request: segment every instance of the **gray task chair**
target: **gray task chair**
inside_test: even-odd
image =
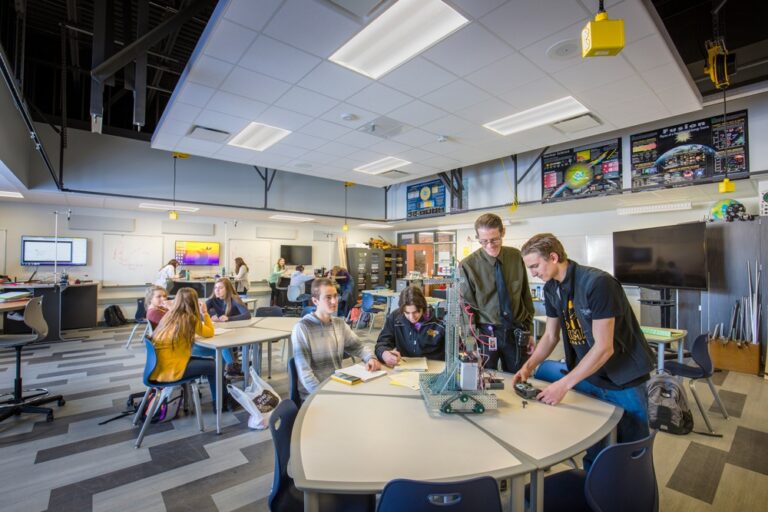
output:
[[[42,307],[42,297],[35,297],[26,305],[23,316],[24,323],[32,330],[32,334],[16,334],[0,336],[0,348],[13,348],[16,352],[16,371],[13,392],[11,398],[0,403],[0,422],[12,416],[24,413],[46,414],[46,421],[50,422],[54,420],[53,409],[41,406],[56,401],[58,406],[63,406],[66,400],[60,395],[52,395],[45,389],[24,390],[34,393],[25,397],[22,386],[21,367],[21,352],[26,345],[46,338],[48,334],[48,326],[43,316]]]

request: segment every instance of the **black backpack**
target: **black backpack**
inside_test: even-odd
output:
[[[122,311],[118,305],[111,305],[104,309],[104,319],[106,324],[111,327],[121,326],[127,324],[127,321]]]
[[[659,374],[652,377],[648,384],[648,408],[649,424],[651,428],[678,435],[685,435],[693,431],[693,417],[688,405],[685,391],[674,376],[666,374]]]

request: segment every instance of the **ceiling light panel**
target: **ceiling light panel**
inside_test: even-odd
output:
[[[333,54],[329,59],[334,62],[371,78],[377,79],[396,67],[412,58],[469,22],[470,21],[440,0],[400,0],[393,5]]]
[[[234,146],[259,151],[263,151],[281,140],[293,132],[277,127],[259,123],[252,122],[232,139],[228,144]]]
[[[138,208],[166,211],[170,211],[174,210],[189,213],[196,212],[200,209],[197,207],[187,206],[167,204],[144,203],[140,203]]]
[[[540,126],[546,125],[584,114],[590,111],[572,96],[562,98],[485,124],[483,126],[502,135],[508,135]]]
[[[359,167],[352,169],[355,171],[362,172],[367,174],[376,175],[411,164],[411,162],[397,158],[391,157],[388,157],[381,159]]]
[[[314,220],[314,218],[308,217],[297,216],[280,214],[270,215],[269,219],[278,220],[293,222],[309,222]]]
[[[0,191],[0,197],[13,198],[22,198],[24,197],[21,193],[14,191]]]
[[[372,223],[364,223],[359,225],[358,227],[361,227],[377,229],[391,229],[395,226],[391,225],[382,223],[370,222]]]
[[[692,209],[692,203],[688,201],[689,202],[667,203],[663,203],[639,206],[618,208],[616,211],[618,215],[634,215],[650,213],[659,213],[673,211],[689,210]]]

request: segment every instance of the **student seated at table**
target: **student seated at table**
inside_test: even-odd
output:
[[[152,326],[155,331],[162,320],[167,313],[174,301],[167,301],[167,294],[164,288],[157,286],[150,286],[147,291],[145,300],[145,304],[149,304],[147,311],[147,320]],[[240,364],[236,362],[233,351],[229,348],[226,348],[221,351],[226,373],[230,375],[241,375],[242,373]],[[200,357],[207,357],[211,358],[215,357],[215,350],[197,345],[192,346],[192,355]],[[192,288],[182,288],[181,290],[186,289],[194,291]],[[202,305],[206,310],[207,316],[207,305]],[[194,296],[198,297],[196,291]]]
[[[328,378],[338,369],[342,368],[343,355],[346,352],[363,360],[366,364],[369,371],[379,370],[381,366],[370,346],[363,344],[342,318],[331,316],[336,312],[338,304],[338,294],[334,284],[329,278],[317,278],[311,285],[311,300],[316,307],[315,311],[305,316],[294,326],[291,338],[298,377],[300,395],[304,398],[316,390],[322,381]]]
[[[251,316],[249,310],[237,293],[231,281],[227,278],[220,278],[214,283],[213,294],[206,302],[206,306],[213,322],[224,322],[242,320],[248,320]]]
[[[301,293],[296,298],[295,302],[301,302],[303,306],[307,306],[310,298],[309,294],[304,293],[306,282],[315,279],[314,275],[307,275],[303,274],[304,269],[304,265],[297,265],[295,270],[291,276],[289,287],[300,286]]]
[[[154,347],[157,354],[157,364],[150,376],[150,380],[161,382],[170,382],[193,376],[205,376],[210,384],[212,395],[215,401],[217,384],[223,386],[223,382],[217,383],[215,362],[209,358],[196,356],[193,351],[195,335],[208,338],[214,336],[214,326],[204,305],[198,301],[197,293],[192,288],[182,288],[178,292],[168,311],[164,314],[151,338]],[[226,402],[226,387],[221,389]]]
[[[442,360],[445,354],[445,328],[435,317],[434,311],[427,304],[426,298],[420,288],[412,286],[402,290],[399,299],[399,309],[388,316],[384,326],[378,338],[375,349],[376,357],[388,366],[394,367],[402,357],[425,357],[429,359]]]

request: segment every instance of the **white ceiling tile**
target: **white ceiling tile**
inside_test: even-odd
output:
[[[304,155],[302,159],[308,162],[318,164],[327,164],[337,159],[339,156],[324,153],[319,151],[311,151]]]
[[[488,93],[463,80],[458,80],[420,98],[425,101],[450,112],[468,107],[472,105],[488,99],[491,97]]]
[[[208,101],[214,93],[215,89],[186,81],[182,87],[181,91],[175,99],[177,101],[204,108]]]
[[[161,127],[162,133],[178,136],[184,136],[190,131],[192,124],[191,122],[175,120],[176,119],[166,119],[162,123]]]
[[[316,119],[299,130],[303,133],[314,136],[323,138],[329,140],[333,140],[350,131],[351,129],[332,122],[325,121],[321,119]]]
[[[175,101],[167,112],[167,118],[171,119],[175,119],[180,121],[193,122],[202,110],[200,107],[190,105],[177,101]]]
[[[339,48],[362,28],[359,24],[353,21],[342,14],[319,2],[309,2],[305,0],[287,0],[267,26],[263,33],[323,58],[327,58]]]
[[[370,147],[370,150],[374,151],[388,155],[396,155],[404,151],[411,149],[411,147],[407,145],[390,140],[386,140]]]
[[[658,31],[648,12],[640,0],[625,0],[610,9],[609,13],[610,19],[623,19],[625,27],[625,43],[628,44],[643,38]],[[706,27],[708,31],[710,27]]]
[[[437,108],[418,100],[416,100],[388,113],[387,116],[413,126],[419,126],[444,116],[448,113],[447,112]]]
[[[177,143],[176,148],[177,151],[198,155],[209,156],[213,154],[221,148],[222,144],[218,143],[184,137]]]
[[[270,125],[293,131],[297,130],[310,122],[313,118],[274,106],[267,109],[254,120],[260,122]]]
[[[454,137],[457,142],[468,145],[477,144],[497,140],[504,139],[505,137],[493,131],[481,126],[477,125],[456,133]]]
[[[672,55],[664,40],[657,33],[644,38],[626,46],[621,53],[633,66],[637,71],[642,72],[661,65],[674,62]]]
[[[331,142],[319,148],[318,147],[318,151],[329,154],[334,155],[338,157],[345,157],[359,150],[358,148],[353,146],[336,142]]]
[[[618,128],[622,128],[658,119],[664,118],[670,116],[667,110],[655,94],[645,96],[637,97],[601,110],[601,116]]]
[[[398,155],[398,157],[411,162],[418,163],[422,162],[428,159],[435,157],[436,155],[433,153],[416,148],[403,152]]]
[[[418,97],[435,90],[455,80],[456,76],[446,71],[425,59],[421,57],[417,57],[404,64],[386,75],[380,79],[381,82],[413,96]]]
[[[543,77],[544,73],[524,56],[518,53],[514,53],[491,64],[467,76],[466,80],[492,94],[499,94],[521,85]]]
[[[194,63],[187,77],[187,80],[203,85],[215,88],[219,86],[233,68],[233,64],[205,55],[201,55]]]
[[[289,157],[294,158],[298,158],[307,153],[306,149],[293,146],[282,141],[271,146],[262,152],[266,155],[276,155]]]
[[[245,53],[239,63],[240,66],[286,81],[294,83],[299,80],[321,62],[319,58],[261,34]]]
[[[441,155],[437,155],[437,156],[427,159],[422,162],[425,165],[442,169],[448,171],[446,170],[454,169],[460,166],[460,161],[455,159],[449,158]]]
[[[152,138],[151,147],[154,149],[159,149],[171,151],[180,140],[182,135],[176,135],[166,132],[164,128],[162,133],[156,133]]]
[[[501,98],[517,108],[501,116],[508,115],[536,106],[556,100],[569,95],[569,91],[549,77],[544,78],[531,82],[500,95]]]
[[[309,150],[314,150],[327,143],[327,140],[305,134],[294,132],[289,135],[284,139],[285,143],[291,145]]]
[[[576,66],[570,67],[564,70],[554,73],[553,77],[568,88],[571,92],[579,92],[628,77],[636,75],[632,67],[628,64],[624,58],[620,56],[615,57],[593,58],[584,59]]]
[[[451,157],[453,153],[457,153],[467,148],[466,146],[457,142],[454,138],[448,137],[447,141],[441,142],[436,141],[419,147],[424,150],[437,154]]]
[[[690,90],[677,87],[672,87],[674,88],[655,90],[656,95],[667,108],[671,114],[676,115],[688,112],[702,110],[701,100]]]
[[[516,0],[508,2],[504,5],[484,16],[480,21],[493,32],[515,48],[521,49],[539,40],[548,35],[559,31],[576,22],[585,22],[590,15],[580,4],[577,0]],[[578,38],[581,34],[577,33],[572,36]]]
[[[272,103],[276,100],[290,88],[290,84],[272,78],[240,67],[235,67],[219,89],[236,94],[267,103]]]
[[[360,148],[368,148],[382,141],[381,138],[355,131],[352,131],[336,139],[337,142]]]
[[[463,76],[479,69],[507,55],[513,51],[508,45],[477,23],[472,23],[456,32],[426,51],[423,56],[456,75]]]
[[[256,152],[257,154],[252,164],[260,166],[272,168],[281,167],[291,160],[293,159],[288,156],[279,155],[273,154],[264,154],[264,152]]]
[[[258,152],[251,150],[224,144],[221,148],[214,153],[214,157],[219,159],[238,162],[238,163],[249,164],[255,161]]]
[[[345,170],[350,171],[357,167],[361,166],[364,162],[346,157],[345,158],[341,158],[334,161],[330,164],[337,168]],[[359,178],[366,175],[362,173],[356,172],[355,175]]]
[[[437,135],[417,128],[413,128],[392,138],[393,141],[398,142],[411,146],[418,147],[433,142],[437,141]]]
[[[216,111],[251,120],[255,119],[270,105],[258,101],[222,91],[218,91],[210,100],[206,108],[209,110]]]
[[[359,150],[347,156],[348,159],[352,160],[356,160],[365,163],[370,163],[384,158],[388,155],[369,150]]]
[[[593,110],[623,102],[635,96],[643,96],[653,93],[643,80],[638,79],[637,75],[635,75],[613,82],[585,90],[576,95],[577,99]]]
[[[331,109],[339,103],[337,100],[322,95],[299,87],[293,87],[278,100],[275,105],[281,107],[314,117],[316,117]]]
[[[693,92],[687,77],[680,69],[677,64],[673,62],[641,72],[642,77],[653,90],[666,89],[675,87]]]
[[[513,111],[515,107],[506,102],[495,98],[490,99],[461,110],[457,111],[456,115],[470,121],[481,125],[504,116],[504,113]]]
[[[348,70],[330,62],[325,61],[314,69],[298,83],[298,85],[340,100],[344,100],[359,91],[372,82],[371,80],[363,76]]]
[[[411,97],[379,83],[373,83],[361,91],[347,99],[348,103],[355,105],[380,114],[385,114],[411,101]]]
[[[348,104],[344,103],[338,105],[321,116],[321,119],[347,127],[351,129],[355,129],[379,117],[379,114]],[[340,117],[345,114],[352,114],[355,118],[348,121]]]
[[[490,11],[496,8],[505,2],[505,0],[453,0],[453,4],[469,16],[476,19],[481,17]]]
[[[422,128],[430,132],[442,135],[449,136],[459,132],[471,129],[475,126],[473,123],[451,114],[426,124]]]
[[[236,64],[245,51],[253,42],[257,38],[258,33],[242,26],[231,22],[226,19],[222,18],[212,32],[204,47],[203,53],[207,55],[233,64]]]
[[[199,115],[195,121],[195,124],[204,127],[228,132],[232,134],[240,133],[239,132],[248,125],[249,121],[246,119],[225,114],[209,110],[205,110]]]
[[[283,0],[260,0],[256,3],[251,0],[231,0],[223,16],[231,21],[235,22],[255,30],[260,31],[271,17],[282,1]]]
[[[576,65],[582,60],[580,50],[580,36],[584,23],[578,22],[554,34],[549,35],[538,41],[528,46],[520,51],[527,59],[546,72],[551,73]],[[547,51],[553,46],[564,41],[569,41],[576,45],[577,51],[566,59],[552,58],[547,55]]]

